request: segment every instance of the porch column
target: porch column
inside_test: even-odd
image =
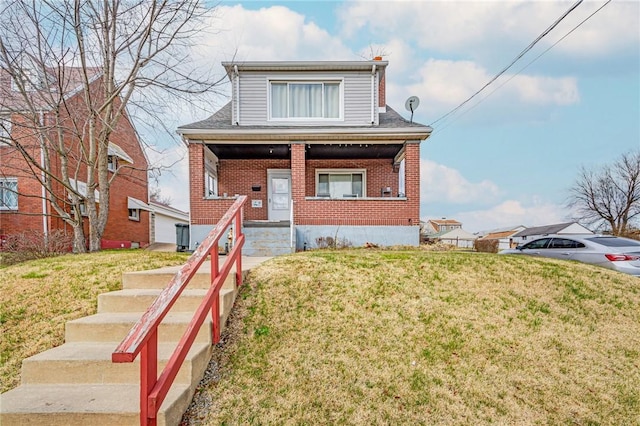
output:
[[[291,170],[292,176],[291,184],[292,198],[294,205],[294,222],[297,222],[297,219],[302,212],[303,204],[306,192],[305,191],[305,178],[306,174],[305,153],[305,142],[291,142]]]
[[[204,145],[200,143],[189,142],[188,148],[189,152],[189,172],[190,208],[192,217],[198,217],[198,211],[194,212],[204,196]]]
[[[406,141],[405,146],[405,188],[410,215],[412,225],[418,226],[420,222],[420,140],[416,141]]]

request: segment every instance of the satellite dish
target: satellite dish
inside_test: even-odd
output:
[[[418,97],[416,96],[411,96],[406,100],[405,104],[405,108],[409,111],[411,112],[411,123],[413,120],[413,115],[414,111],[418,108],[420,101]]]

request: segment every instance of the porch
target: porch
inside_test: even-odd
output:
[[[246,253],[251,256],[271,256],[326,245],[328,239],[332,244],[358,246],[368,242],[383,245],[417,245],[419,241],[419,141],[387,141],[369,140],[352,143],[303,142],[230,144],[226,143],[214,143],[190,144],[190,162],[192,166],[191,187],[191,250],[206,235],[222,214],[240,194],[250,198],[244,210],[243,225],[247,240]],[[203,172],[201,176],[197,176],[198,165]]]

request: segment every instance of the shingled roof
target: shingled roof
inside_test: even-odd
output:
[[[521,231],[512,236],[515,237],[522,237],[526,236],[539,235],[556,234],[560,232],[566,228],[578,222],[567,222],[563,223],[543,226],[533,227],[528,228]]]
[[[253,130],[257,130],[296,129],[300,129],[300,126],[249,125],[237,126],[232,123],[232,111],[231,102],[229,102],[215,113],[206,119],[178,127],[178,130],[184,130],[188,129],[199,130],[229,130],[234,131],[239,129]],[[391,107],[387,106],[386,111],[379,114],[379,125],[350,126],[339,126],[340,129],[350,128],[393,129],[405,129],[410,128],[430,130],[430,127],[419,123],[411,122],[404,118]],[[327,129],[329,126],[304,126],[305,129]]]

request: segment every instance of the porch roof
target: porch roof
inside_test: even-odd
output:
[[[424,140],[431,134],[432,128],[422,124],[408,121],[390,107],[386,106],[386,111],[379,114],[379,125],[351,126],[299,126],[247,125],[239,126],[232,123],[232,109],[230,101],[218,111],[207,119],[178,127],[178,132],[186,139],[205,142],[209,140],[219,143],[226,141],[232,142],[243,141],[258,143],[272,141],[303,141],[307,143],[325,143],[329,141],[367,141],[371,143],[397,143],[409,140]]]

